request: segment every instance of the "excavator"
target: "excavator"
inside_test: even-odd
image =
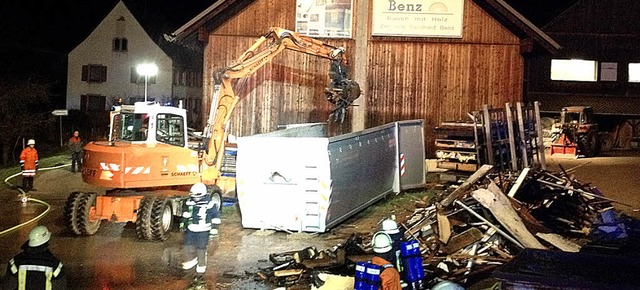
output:
[[[135,231],[137,239],[148,241],[162,241],[168,238],[175,217],[180,215],[182,204],[187,199],[190,186],[198,182],[207,183],[208,190],[219,208],[224,194],[235,190],[235,178],[222,175],[221,169],[228,135],[227,128],[234,109],[239,99],[232,86],[232,81],[250,76],[284,50],[293,50],[330,60],[329,76],[331,80],[325,91],[326,99],[333,104],[330,121],[343,123],[348,108],[361,94],[359,84],[347,78],[345,50],[282,28],[273,27],[230,65],[217,70],[214,75],[215,82],[208,119],[200,138],[190,141],[185,109],[150,102],[137,102],[133,105],[114,106],[110,113],[110,132],[108,141],[94,141],[84,147],[85,155],[82,170],[83,181],[91,185],[107,188],[104,192],[73,192],[67,198],[64,209],[65,222],[69,230],[78,235],[94,235],[98,230],[102,220],[135,223]]]

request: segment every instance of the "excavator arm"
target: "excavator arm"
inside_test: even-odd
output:
[[[217,70],[214,74],[215,85],[212,103],[205,132],[205,138],[208,142],[203,160],[213,172],[206,172],[209,178],[217,179],[224,154],[224,143],[227,137],[227,127],[233,111],[239,99],[232,87],[232,80],[250,76],[284,50],[288,49],[328,59],[331,61],[329,74],[332,81],[325,90],[327,100],[334,105],[330,119],[343,122],[345,117],[347,107],[351,105],[354,100],[358,98],[361,92],[358,83],[347,78],[345,52],[344,48],[332,46],[310,37],[302,36],[295,32],[273,26],[265,35],[261,37],[232,64]],[[209,179],[204,175],[202,179]]]

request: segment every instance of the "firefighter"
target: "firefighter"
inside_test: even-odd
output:
[[[208,192],[206,185],[202,183],[197,183],[192,186],[189,194],[190,198],[184,203],[182,214],[184,231],[184,237],[183,242],[186,261],[182,265],[182,269],[189,270],[196,267],[196,276],[194,280],[194,285],[204,284],[204,275],[206,268],[207,250],[209,239],[218,235],[218,227],[221,222],[217,205],[211,198]]]
[[[37,226],[30,231],[29,240],[22,245],[22,252],[9,261],[2,290],[3,289],[50,289],[54,290],[61,289],[67,289],[67,285],[65,270],[62,263],[51,253],[48,247],[51,233],[45,226]]]
[[[29,139],[27,143],[27,147],[21,152],[20,157],[20,162],[22,173],[22,188],[26,191],[34,190],[33,185],[34,175],[35,177],[38,167],[38,154],[35,148],[35,139]]]
[[[82,141],[80,137],[79,136],[79,131],[74,131],[73,136],[69,139],[68,146],[71,151],[71,157],[72,161],[71,168],[71,172],[75,173],[75,172],[79,171],[81,166],[82,146]]]
[[[402,242],[404,234],[400,232],[397,223],[394,219],[395,217],[390,218],[392,219],[386,219],[382,221],[382,231],[390,236],[392,240],[392,250],[395,254],[392,261],[389,261],[400,271],[402,270],[401,266],[401,262],[400,255],[401,257],[400,243]]]
[[[386,233],[379,231],[372,237],[374,256],[371,262],[372,263],[379,266],[383,269],[380,274],[381,290],[401,290],[400,274],[393,264],[389,261],[393,261],[395,254],[392,247],[393,242],[390,236]]]

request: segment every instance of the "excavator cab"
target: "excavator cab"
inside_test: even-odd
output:
[[[186,113],[184,109],[166,106],[160,106],[160,104],[139,102],[134,105],[126,105],[115,107],[111,113],[111,131],[110,142],[123,141],[135,144],[158,142],[180,147],[187,147]]]

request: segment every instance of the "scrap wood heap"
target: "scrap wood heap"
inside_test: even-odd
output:
[[[423,255],[423,263],[428,277],[435,277],[468,285],[487,276],[493,270],[509,261],[524,248],[559,250],[569,252],[578,252],[595,236],[606,236],[610,238],[621,238],[627,235],[619,214],[611,207],[611,202],[621,203],[604,197],[595,187],[579,182],[570,174],[570,170],[559,173],[527,168],[517,175],[509,172],[493,172],[491,165],[484,165],[463,183],[451,192],[443,192],[435,204],[418,204],[413,214],[403,224],[406,239],[418,239]]]
[[[315,247],[310,247],[300,250],[281,253],[273,253],[269,255],[269,260],[276,266],[261,269],[257,274],[260,279],[273,285],[280,287],[289,287],[295,285],[314,285],[319,288],[324,282],[320,277],[320,273],[329,273],[338,275],[353,274],[355,265],[346,261],[349,256],[356,256],[365,254],[369,251],[363,242],[363,238],[359,235],[352,234],[344,243],[336,245],[330,249],[318,251]]]
[[[417,240],[420,245],[428,286],[445,279],[467,286],[489,276],[491,272],[510,261],[525,248],[578,252],[589,247],[594,239],[605,240],[617,240],[631,236],[640,241],[640,222],[632,219],[633,227],[628,227],[630,218],[613,210],[612,202],[627,206],[631,205],[604,197],[598,189],[575,179],[570,173],[573,169],[555,173],[544,170],[527,168],[515,174],[507,171],[496,171],[489,165],[484,165],[462,184],[435,197],[436,202],[419,200],[413,213],[397,221],[403,232],[405,240]],[[355,264],[353,257],[371,255],[370,236],[365,242],[361,236],[353,235],[344,244],[340,244],[329,250],[319,251],[313,247],[302,250],[269,255],[274,267],[260,270],[258,277],[276,286],[313,285],[320,287],[323,282],[318,279],[318,272],[353,276]]]

